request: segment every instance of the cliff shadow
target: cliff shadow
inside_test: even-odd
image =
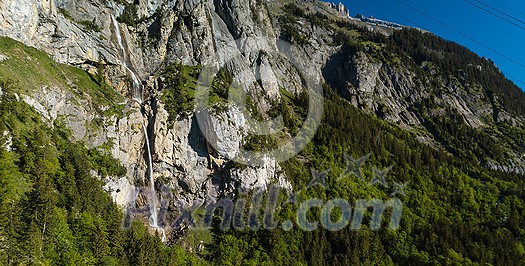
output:
[[[355,88],[356,82],[356,68],[352,62],[351,54],[346,51],[341,51],[334,54],[330,57],[325,65],[322,70],[322,74],[327,84],[333,89],[342,97],[347,100],[350,100],[351,94],[348,87],[348,83],[352,84]]]
[[[192,117],[190,132],[189,131],[188,139],[191,149],[197,153],[199,157],[208,157],[208,142],[203,134],[196,117],[197,113],[196,115]]]

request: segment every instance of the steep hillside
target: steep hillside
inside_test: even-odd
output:
[[[155,0],[151,1],[9,1],[0,3],[0,51],[2,174],[2,212],[12,215],[14,223],[3,222],[0,231],[0,258],[4,264],[50,263],[55,264],[165,264],[212,262],[218,265],[328,265],[379,264],[419,265],[434,264],[508,265],[525,263],[523,208],[525,164],[525,94],[502,74],[489,59],[481,58],[465,48],[423,31],[386,23],[371,23],[349,17],[344,7],[316,1]],[[352,216],[352,224],[335,230],[305,230],[304,222],[320,220],[316,227]],[[355,210],[327,212],[323,206],[341,198]],[[376,221],[377,202],[392,204],[385,215],[392,223]],[[230,213],[233,229],[223,231],[221,220]],[[311,199],[318,199],[303,218],[298,216]],[[262,206],[275,210],[273,227]],[[40,242],[31,249],[25,248],[36,239]],[[206,214],[220,205],[223,211]],[[120,229],[120,219],[131,230]]]
[[[202,266],[205,262],[186,252],[178,246],[165,247],[158,237],[150,235],[147,228],[139,221],[131,221],[123,224],[124,214],[103,189],[104,183],[98,176],[125,176],[125,168],[105,150],[88,149],[81,143],[71,142],[72,132],[65,127],[66,116],[56,119],[53,125],[47,125],[42,119],[42,115],[22,100],[19,93],[27,92],[31,88],[13,80],[7,81],[1,80],[0,85],[0,133],[0,223],[0,265],[50,264],[55,265],[115,265],[130,264],[168,265],[189,263]],[[62,65],[47,65],[49,58],[38,52],[9,40],[2,39],[2,45],[11,45],[10,56],[16,56],[17,49],[22,49],[33,54],[31,58],[33,64],[49,67],[32,73],[34,75],[43,74],[47,71],[56,72],[71,70],[67,79],[58,78],[53,80],[59,82],[85,78],[88,74]],[[93,85],[91,88],[104,89],[88,79],[83,86]],[[41,76],[47,79],[52,76]]]

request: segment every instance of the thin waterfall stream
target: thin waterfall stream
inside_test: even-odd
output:
[[[153,166],[149,136],[147,129],[145,125],[143,125],[143,128],[146,139],[146,145],[148,156],[148,173],[150,180],[150,217],[149,222],[151,227],[161,231],[162,235],[161,235],[163,243],[166,241],[166,237],[165,233],[164,228],[161,228],[158,224],[157,195],[156,197],[155,182],[153,172]]]
[[[162,241],[166,243],[166,236],[164,228],[160,227],[158,223],[157,195],[155,188],[155,183],[153,169],[153,163],[149,136],[147,128],[143,122],[143,129],[146,142],[146,148],[148,161],[147,166],[148,168],[147,173],[149,177],[150,186],[149,187],[150,192],[148,204],[149,203],[150,216],[149,219],[149,225],[153,228],[161,233]],[[122,41],[122,37],[120,29],[118,22],[113,15],[111,17],[115,31],[117,42],[120,49],[124,58],[124,60],[121,64],[131,76],[132,82],[133,95],[132,96],[133,100],[138,102],[144,107],[144,100],[142,95],[143,87],[140,82],[135,73],[127,66],[126,61],[126,51]]]

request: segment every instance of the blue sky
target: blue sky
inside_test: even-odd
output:
[[[454,41],[467,47],[481,56],[491,58],[508,78],[525,90],[525,67],[519,65],[525,65],[525,0],[443,0],[439,1],[423,0],[342,0],[353,15],[361,14],[410,26],[418,27],[432,32],[446,39]],[[466,37],[420,13],[399,1],[401,1],[456,30],[469,37]],[[483,10],[468,3],[468,1],[492,12],[518,25],[514,25]],[[522,21],[517,21],[489,7],[494,8]],[[505,56],[519,63],[517,64],[509,60]]]

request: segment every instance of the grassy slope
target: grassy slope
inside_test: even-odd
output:
[[[45,53],[34,48],[26,46],[21,43],[6,37],[0,37],[0,53],[9,58],[0,62],[0,81],[7,82],[7,81],[16,83],[21,93],[30,95],[39,91],[43,86],[52,87],[57,87],[69,90],[80,98],[87,99],[92,103],[96,110],[100,110],[101,107],[109,107],[107,112],[115,114],[123,107],[116,104],[123,101],[122,96],[112,89],[101,77],[92,75],[81,69],[67,65],[57,63]]]

